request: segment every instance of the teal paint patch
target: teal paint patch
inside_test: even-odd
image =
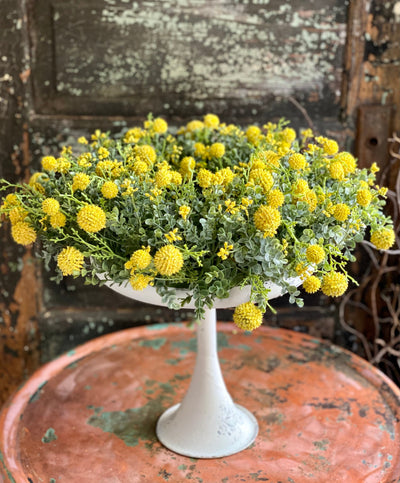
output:
[[[71,351],[67,352],[67,356],[71,356],[70,357],[74,355],[75,355],[76,351],[73,349],[74,350],[69,350]]]
[[[86,390],[91,390],[91,386],[89,385],[87,385],[83,388]]]
[[[0,450],[0,462],[1,462],[4,469],[10,482],[12,483],[16,483],[16,482],[12,475],[6,466],[2,452]]]
[[[197,350],[197,341],[196,337],[194,337],[187,340],[175,341],[173,341],[171,345],[173,349],[178,349],[180,354],[185,355],[190,352],[196,352]]]
[[[329,440],[324,439],[320,441],[317,441],[313,442],[313,445],[319,450],[326,451],[327,449],[327,445],[329,445]]]
[[[87,424],[100,429],[105,432],[113,434],[124,442],[128,447],[136,447],[141,441],[151,450],[154,444],[158,441],[155,432],[156,421],[167,405],[172,403],[172,398],[167,395],[163,394],[158,398],[153,399],[143,406],[136,408],[131,408],[124,411],[105,412],[94,414],[87,420]]]
[[[48,428],[45,434],[42,438],[41,441],[44,443],[50,443],[58,439],[54,429],[50,427],[51,428]]]
[[[71,370],[74,369],[78,366],[78,362],[76,361],[74,362],[73,362],[70,364],[66,366],[66,370],[67,369]]]
[[[167,339],[165,338],[158,338],[154,339],[146,340],[141,340],[138,344],[142,347],[150,347],[154,349],[154,350],[158,350],[166,343]]]
[[[40,384],[38,388],[32,396],[30,397],[29,402],[30,403],[31,403],[35,402],[39,400],[41,395],[41,392],[43,388],[47,383],[49,381],[44,381],[44,382]]]
[[[56,483],[56,479],[54,478],[50,478],[49,483]]]
[[[160,323],[158,324],[153,324],[146,327],[149,330],[160,330],[165,329],[172,326],[175,327],[183,327],[183,324],[181,323]]]
[[[187,469],[187,465],[183,464],[179,465],[178,468],[179,470],[183,470],[183,471]]]
[[[165,361],[167,364],[175,366],[176,365],[184,359],[182,358],[177,358],[173,359],[168,359]]]

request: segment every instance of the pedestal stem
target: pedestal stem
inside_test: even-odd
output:
[[[258,426],[254,416],[241,406],[234,404],[227,390],[222,375],[217,353],[216,309],[206,309],[204,319],[198,322],[197,333],[197,353],[195,367],[190,385],[182,403],[172,407],[162,414],[157,424],[157,436],[164,445],[175,452],[188,456],[200,458],[209,458],[225,456],[235,453],[245,448],[254,441],[258,431]]]

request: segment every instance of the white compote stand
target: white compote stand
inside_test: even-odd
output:
[[[213,309],[206,308],[204,318],[197,322],[197,351],[195,367],[188,390],[181,403],[171,407],[162,414],[157,422],[156,433],[161,443],[169,449],[179,454],[196,458],[217,458],[234,454],[246,448],[253,443],[258,433],[258,424],[256,419],[246,408],[234,403],[226,387],[220,367],[217,350],[216,309],[234,307],[248,301],[250,297],[250,287],[238,288],[232,289],[228,298],[216,299]],[[149,286],[142,291],[134,291],[128,282],[119,284],[107,281],[106,285],[113,290],[130,298],[155,305],[166,306],[154,288]],[[268,284],[270,300],[283,294],[282,288],[274,284]],[[177,290],[177,299],[185,300],[189,293],[182,290]],[[193,310],[195,304],[191,301],[183,306]],[[300,279],[289,280],[291,285],[300,285]]]

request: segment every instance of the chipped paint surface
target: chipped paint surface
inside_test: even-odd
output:
[[[254,413],[260,425],[260,433],[255,443],[246,450],[229,457],[210,460],[187,458],[173,453],[161,446],[155,435],[155,424],[163,410],[181,400],[187,389],[194,364],[193,331],[183,326],[158,326],[157,330],[144,328],[130,329],[95,340],[45,366],[37,376],[42,395],[26,406],[26,400],[38,391],[34,378],[23,387],[8,410],[0,416],[0,449],[3,453],[3,468],[14,468],[12,477],[26,478],[25,468],[41,482],[51,478],[69,481],[130,481],[175,482],[282,481],[293,482],[350,481],[354,483],[380,483],[397,481],[400,475],[400,390],[369,364],[359,358],[317,339],[284,330],[260,328],[255,335],[237,333],[231,324],[219,324],[219,353],[226,382],[234,400]],[[16,455],[4,451],[4,437],[16,441]],[[174,365],[165,362],[172,358],[177,361]],[[72,358],[75,366],[67,370]]]
[[[37,28],[36,57],[45,64],[57,59],[54,65],[35,80],[37,92],[43,100],[54,91],[59,99],[56,108],[62,105],[64,112],[71,110],[93,113],[107,109],[114,111],[118,101],[119,111],[144,116],[149,109],[170,116],[180,116],[187,111],[224,110],[232,107],[237,116],[247,108],[256,117],[269,106],[262,106],[263,100],[298,94],[319,104],[324,104],[325,116],[339,100],[343,51],[346,34],[346,3],[334,0],[318,1],[304,0],[298,5],[288,1],[262,0],[256,2],[195,0],[170,0],[162,2],[88,1],[81,2],[79,10],[71,10],[67,1],[52,1],[52,10],[48,9],[48,2],[43,0],[33,12]],[[47,29],[54,31],[54,41],[39,34]],[[85,55],[82,55],[81,45],[85,45]],[[86,97],[83,106],[79,97]],[[53,91],[49,90],[54,78]],[[42,70],[39,64],[35,71]],[[94,34],[101,31],[101,36]]]

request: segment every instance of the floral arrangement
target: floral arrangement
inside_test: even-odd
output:
[[[296,140],[296,132],[283,120],[277,124],[269,123],[261,127],[253,125],[243,130],[237,125],[221,123],[215,114],[207,114],[202,121],[194,120],[177,130],[170,130],[165,120],[149,116],[142,127],[134,127],[117,139],[97,130],[90,139],[78,138],[81,149],[76,154],[69,145],[63,148],[59,157],[45,156],[41,161],[41,171],[33,174],[28,183],[15,185],[2,180],[0,190],[15,189],[5,197],[0,211],[11,223],[11,235],[17,243],[28,245],[40,239],[42,256],[48,266],[52,259],[56,262],[57,280],[69,275],[85,277],[86,283],[102,283],[97,276],[101,271],[108,280],[119,282],[129,281],[133,289],[139,291],[152,284],[170,308],[178,308],[186,302],[176,298],[176,288],[187,288],[195,302],[196,314],[200,318],[205,306],[212,306],[214,298],[226,298],[233,287],[251,285],[251,299],[235,309],[233,320],[240,327],[249,331],[260,325],[268,303],[267,281],[282,286],[289,294],[291,303],[303,304],[298,288],[287,281],[299,276],[304,290],[310,294],[319,290],[328,296],[340,296],[347,290],[349,277],[345,264],[354,258],[351,252],[369,231],[370,241],[379,249],[389,249],[395,239],[392,222],[383,212],[386,189],[375,185],[376,164],[369,169],[358,169],[356,160],[349,152],[339,152],[337,142],[305,130]]]

